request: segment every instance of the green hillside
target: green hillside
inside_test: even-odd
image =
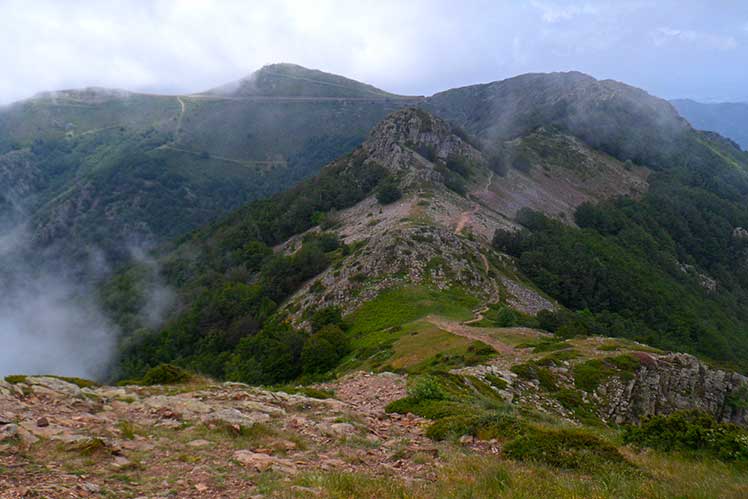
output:
[[[283,90],[254,95],[231,96],[212,94],[181,96],[149,95],[97,88],[44,93],[0,110],[0,215],[4,220],[30,219],[34,244],[61,248],[62,254],[77,254],[93,244],[115,260],[127,254],[126,245],[158,244],[202,225],[250,201],[278,192],[317,172],[321,166],[358,146],[375,123],[409,101],[351,80],[294,66],[272,66],[255,73],[264,83]]]

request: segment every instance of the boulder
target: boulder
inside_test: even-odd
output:
[[[147,398],[142,401],[142,405],[146,408],[157,411],[160,410],[169,410],[175,413],[179,413],[188,418],[195,415],[207,414],[213,411],[213,407],[199,400],[190,397],[172,396],[153,396]]]
[[[233,458],[237,461],[245,466],[255,470],[261,472],[271,469],[278,472],[287,473],[292,474],[296,472],[296,465],[290,460],[273,456],[268,454],[250,451],[251,450],[239,450],[234,453]]]
[[[18,435],[18,426],[15,424],[9,423],[11,424],[6,424],[0,425],[0,442],[14,438]]]
[[[202,417],[202,421],[206,423],[222,423],[234,426],[250,427],[255,424],[269,421],[272,418],[268,414],[261,412],[244,413],[234,408],[223,408]]]
[[[28,377],[26,381],[31,387],[35,394],[51,396],[62,396],[77,397],[81,396],[81,389],[76,385],[58,378],[43,376],[34,376],[32,377]]]

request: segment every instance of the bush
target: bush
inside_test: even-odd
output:
[[[428,427],[425,434],[430,439],[440,441],[450,439],[456,439],[462,436],[471,434],[474,426],[475,416],[456,415],[443,418],[436,421]]]
[[[445,400],[446,395],[436,379],[430,376],[427,375],[418,377],[414,383],[409,388],[408,393],[410,398],[416,400]]]
[[[190,373],[179,367],[169,364],[161,364],[148,370],[141,380],[140,384],[149,386],[152,385],[159,385],[181,383],[189,380],[192,376]]]
[[[386,412],[391,413],[406,414],[411,413],[424,418],[436,420],[452,416],[464,415],[469,407],[461,403],[444,400],[422,400],[411,397],[407,397],[391,402],[386,408]]]
[[[610,465],[622,465],[627,463],[615,446],[593,435],[574,430],[546,430],[534,428],[508,443],[503,450],[505,456],[521,461],[536,462],[567,469],[593,470]]]
[[[314,332],[318,331],[327,325],[333,325],[343,327],[342,310],[338,307],[333,306],[327,307],[315,311],[310,320],[311,327]]]
[[[402,193],[395,180],[389,179],[383,182],[382,182],[376,192],[376,199],[380,204],[385,205],[390,204],[398,200],[402,197]]]
[[[614,374],[613,370],[604,364],[601,360],[595,359],[594,359],[575,365],[573,369],[574,381],[576,386],[581,389],[588,392],[594,392],[599,385]]]
[[[528,425],[510,414],[499,412],[494,412],[486,414],[466,416],[465,414],[446,417],[435,422],[426,430],[426,436],[434,440],[456,439],[464,435],[469,435],[484,440],[514,438],[525,433],[528,429]]]
[[[681,411],[666,415],[660,415],[647,418],[639,425],[633,425],[625,427],[623,436],[624,442],[642,447],[648,447],[663,451],[680,451],[709,454],[724,460],[748,460],[748,431],[732,424],[718,422],[712,415],[697,411]]]
[[[453,172],[461,176],[461,177],[468,178],[470,175],[471,167],[467,159],[461,156],[454,155],[450,155],[446,160],[446,167]]]
[[[320,374],[332,370],[350,350],[348,339],[343,331],[338,325],[332,324],[327,324],[309,337],[305,343],[301,355],[302,371],[306,374]]]
[[[302,371],[306,374],[318,374],[326,372],[330,370],[336,366],[339,359],[335,346],[325,338],[318,335],[312,335],[305,343],[301,353]]]
[[[238,345],[226,366],[226,375],[230,380],[244,382],[250,384],[275,384],[285,382],[297,377],[300,373],[300,357],[304,342],[303,336],[286,324],[273,322],[268,324],[256,335],[243,338]]]
[[[462,196],[466,195],[467,189],[464,180],[459,175],[453,174],[449,174],[445,176],[444,184],[447,188]]]

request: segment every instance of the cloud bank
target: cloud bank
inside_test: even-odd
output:
[[[109,275],[109,270],[97,250],[91,250],[86,261],[72,264],[56,257],[52,263],[41,262],[28,263],[29,239],[22,224],[0,235],[0,366],[0,377],[10,374],[51,374],[101,379],[107,375],[115,354],[120,331],[102,309],[98,297],[97,283]],[[158,265],[142,248],[131,248],[132,260],[147,270],[148,276],[142,290],[145,302],[138,312],[138,320],[146,327],[157,328],[175,301],[175,293],[160,280]],[[87,279],[81,279],[81,271],[85,272]]]
[[[428,94],[454,86],[504,78],[525,72],[577,69],[599,77],[623,80],[664,97],[747,99],[748,66],[742,63],[748,55],[748,3],[738,0],[721,1],[718,9],[708,0],[602,0],[596,1],[530,0],[475,0],[459,3],[443,0],[384,1],[378,2],[321,0],[313,2],[286,0],[251,2],[231,0],[139,0],[117,1],[0,0],[0,104],[27,97],[39,91],[95,85],[144,91],[185,93],[207,89],[242,77],[268,62],[292,62],[349,76],[403,94]]]

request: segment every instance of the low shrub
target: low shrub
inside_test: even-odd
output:
[[[452,416],[463,414],[471,408],[461,403],[444,400],[421,400],[410,397],[405,398],[394,401],[387,405],[386,412],[391,413],[406,414],[411,413],[429,419],[436,420]]]
[[[603,359],[593,359],[576,365],[573,370],[575,385],[579,388],[588,392],[592,392],[596,390],[598,386],[612,376],[618,376],[624,379],[630,379],[641,364],[641,360],[635,356],[627,354]]]
[[[190,380],[192,376],[189,372],[181,368],[171,364],[161,364],[148,370],[138,384],[150,386],[151,385],[159,385],[180,383]]]
[[[612,465],[624,465],[628,463],[614,445],[593,435],[575,430],[548,430],[537,428],[532,429],[508,443],[503,450],[505,456],[521,461],[535,462],[566,469],[593,470]]]
[[[650,447],[664,452],[675,451],[682,451],[687,453],[708,454],[723,460],[748,460],[748,431],[732,424],[718,422],[712,415],[697,411],[680,411],[667,415],[660,415],[647,418],[638,425],[631,425],[626,427],[623,434],[624,442],[641,447]]]
[[[541,387],[551,392],[558,390],[555,377],[548,367],[543,366],[538,363],[530,360],[529,362],[512,366],[511,371],[518,375],[521,379],[528,380],[537,380]]]
[[[86,379],[77,377],[58,376],[54,375],[48,376],[55,378],[74,384],[80,388],[94,388],[100,386],[99,384],[91,380]]]
[[[8,383],[12,384],[25,383],[27,380],[27,376],[23,375],[7,375],[9,376],[5,376],[4,380]]]
[[[436,379],[431,376],[425,375],[417,378],[415,382],[409,387],[408,394],[410,398],[421,400],[443,400],[446,398],[446,394]]]
[[[469,435],[484,440],[514,438],[525,433],[528,429],[528,425],[509,413],[493,412],[475,416],[457,415],[444,418],[433,423],[426,431],[426,436],[434,440],[456,439],[464,435]]]
[[[376,192],[376,197],[378,202],[383,205],[387,205],[399,200],[402,196],[402,193],[397,184],[394,180],[383,181]]]
[[[290,394],[297,394],[312,398],[321,399],[328,399],[333,397],[334,393],[330,391],[315,388],[308,386],[303,386],[299,385],[297,386],[287,385],[274,388],[274,390]]]

